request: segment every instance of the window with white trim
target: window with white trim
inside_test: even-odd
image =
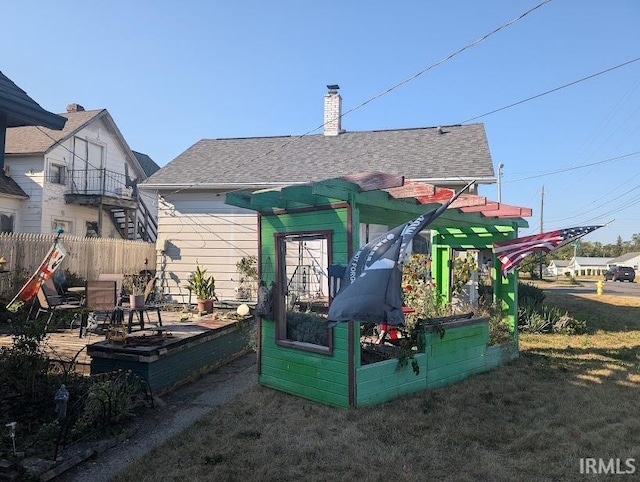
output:
[[[65,234],[72,234],[73,232],[73,224],[71,221],[61,220],[54,219],[52,223],[52,228],[53,232],[57,232],[58,229],[63,229]]]

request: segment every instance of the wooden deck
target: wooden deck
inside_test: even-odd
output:
[[[85,337],[79,338],[79,328],[54,331],[50,333],[45,343],[45,350],[52,359],[65,362],[76,361],[76,371],[88,374],[91,360],[86,348],[89,345],[106,341],[106,335],[89,332]],[[161,311],[163,326],[167,335],[172,335],[172,329],[180,336],[186,336],[190,333],[197,334],[207,330],[223,327],[235,323],[235,320],[216,319],[215,314],[202,316],[193,315],[188,321],[179,321],[183,313],[171,311]],[[0,325],[0,346],[9,346],[14,342],[10,332],[10,327],[6,325]],[[149,328],[132,332],[128,337],[146,337],[152,335],[156,327],[154,323]]]

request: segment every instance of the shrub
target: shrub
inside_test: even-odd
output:
[[[532,304],[534,306],[538,306],[542,304],[546,296],[542,289],[532,284],[528,283],[522,283],[518,282],[518,304],[519,306],[528,304]]]
[[[518,327],[522,332],[537,333],[547,333],[551,331],[551,323],[542,315],[537,311],[537,306],[532,303],[524,303],[519,305],[518,310]]]
[[[326,318],[321,315],[312,313],[293,311],[286,311],[287,329],[287,338],[291,340],[319,345],[328,346],[328,331]]]
[[[586,332],[586,322],[571,317],[567,311],[563,312],[557,307],[546,305],[535,305],[531,303],[526,303],[519,306],[518,313],[518,325],[522,332],[539,333],[546,333],[551,332],[565,334],[577,334]]]

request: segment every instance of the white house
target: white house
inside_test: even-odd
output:
[[[568,270],[575,276],[602,276],[608,267],[610,258],[602,257],[573,257],[568,266]]]
[[[140,193],[136,185],[160,168],[147,156],[132,151],[109,113],[104,109],[87,111],[77,104],[70,104],[63,116],[67,120],[62,131],[35,126],[14,127],[7,129],[6,138],[4,172],[21,190],[23,194],[1,204],[0,210],[4,216],[3,232],[50,233],[61,227],[70,235],[116,237],[153,241],[157,238],[157,201],[154,193]]]
[[[570,261],[566,260],[552,260],[547,267],[547,271],[550,276],[564,276],[566,272],[570,272],[569,268]]]
[[[149,178],[139,187],[159,192],[158,248],[161,253],[157,268],[160,278],[160,292],[168,299],[186,303],[189,294],[184,288],[187,279],[198,263],[215,277],[218,298],[234,298],[239,276],[234,265],[243,257],[257,254],[257,221],[256,212],[225,204],[225,193],[241,190],[256,190],[304,183],[364,172],[381,172],[404,175],[408,180],[424,181],[438,186],[460,188],[472,179],[476,181],[470,192],[476,195],[478,184],[496,183],[490,152],[483,124],[477,124],[391,130],[350,132],[341,127],[341,98],[335,85],[324,96],[324,132],[316,135],[200,140]],[[366,241],[388,227],[361,224],[361,240]],[[282,207],[293,207],[294,203],[283,201]]]
[[[630,252],[615,258],[608,260],[608,267],[615,265],[622,266],[629,266],[633,268],[637,273],[640,269],[640,252]]]

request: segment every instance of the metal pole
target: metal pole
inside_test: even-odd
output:
[[[543,223],[544,201],[544,186],[542,186],[541,196],[540,223],[540,233],[544,232],[543,231]],[[539,252],[539,279],[542,280],[543,278],[543,254]]]
[[[501,203],[501,186],[502,170],[504,166],[504,164],[499,162],[498,167],[498,177],[497,182],[498,198],[498,202]]]

